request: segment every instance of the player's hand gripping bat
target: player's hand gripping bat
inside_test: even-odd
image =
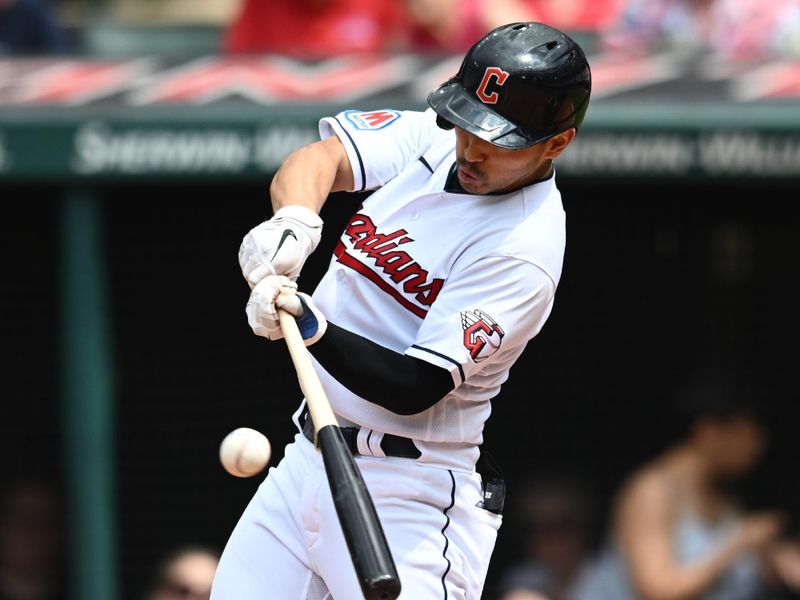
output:
[[[401,587],[399,577],[374,505],[354,459],[344,440],[336,419],[321,385],[293,316],[279,308],[280,326],[297,373],[300,385],[305,395],[308,409],[314,425],[316,441],[321,451],[335,507],[362,591],[367,600],[394,600],[399,596]]]

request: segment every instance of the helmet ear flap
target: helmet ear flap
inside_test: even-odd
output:
[[[454,129],[454,125],[449,121],[445,119],[441,116],[437,114],[436,121],[438,127],[444,130],[450,130]]]

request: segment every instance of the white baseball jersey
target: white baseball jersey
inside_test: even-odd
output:
[[[471,470],[477,457],[484,424],[490,413],[490,399],[496,396],[510,368],[549,316],[562,268],[565,240],[565,212],[553,177],[506,194],[480,195],[445,192],[445,184],[455,161],[455,133],[438,128],[434,112],[381,110],[369,112],[347,111],[319,122],[322,139],[335,135],[344,143],[352,168],[356,191],[374,190],[346,226],[328,270],[313,295],[314,301],[331,322],[388,348],[443,367],[451,373],[456,388],[429,410],[410,416],[397,415],[350,392],[316,363],[317,371],[333,408],[343,423],[361,425],[360,449],[366,454],[379,452],[380,434],[389,433],[414,439],[422,452],[421,462]]]
[[[323,386],[342,425],[359,424],[357,461],[384,529],[403,586],[399,600],[479,600],[502,517],[483,508],[482,478],[474,469],[490,404],[528,340],[537,334],[550,313],[562,265],[565,240],[565,217],[553,178],[507,194],[481,196],[444,190],[455,159],[455,134],[437,128],[433,113],[385,111],[364,112],[348,111],[320,123],[322,137],[338,135],[347,149],[357,190],[377,189],[349,221],[329,268],[315,292],[313,300],[333,323],[393,350],[449,370],[456,388],[427,411],[409,416],[397,415],[352,393],[316,364]],[[331,496],[322,457],[300,432],[277,467],[272,468],[235,528],[220,561],[211,596],[212,600],[259,600],[264,598],[318,600],[362,598]],[[422,455],[416,460],[384,455],[380,444],[385,433],[413,438]]]

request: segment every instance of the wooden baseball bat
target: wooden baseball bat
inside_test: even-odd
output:
[[[315,430],[316,445],[320,448],[336,511],[365,600],[394,600],[399,596],[401,587],[396,568],[374,505],[352,454],[346,445],[339,426],[322,387],[294,318],[288,313],[279,308],[278,313],[281,328],[299,380]]]

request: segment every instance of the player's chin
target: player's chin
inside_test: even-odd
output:
[[[488,184],[481,179],[465,172],[459,169],[458,174],[459,181],[463,189],[472,194],[484,194],[490,191]]]

